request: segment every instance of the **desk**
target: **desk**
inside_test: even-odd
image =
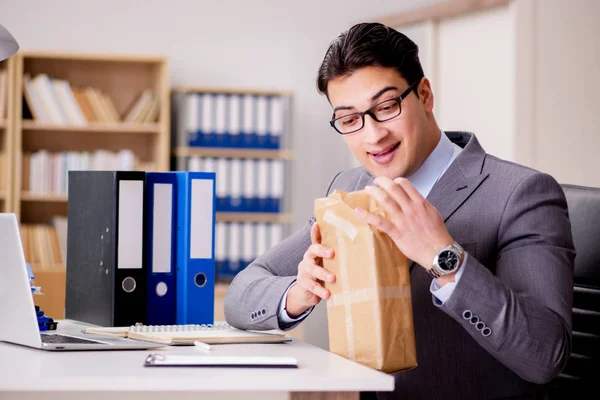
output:
[[[358,364],[298,340],[294,339],[291,343],[277,344],[227,345],[214,345],[210,355],[243,355],[288,356],[296,357],[299,362],[299,369],[265,369],[172,367],[158,368],[144,368],[143,363],[149,351],[118,351],[52,352],[0,342],[0,399],[72,400],[145,399],[177,400],[198,399],[225,399],[256,400],[260,399],[297,400],[303,399],[324,400],[334,400],[359,399],[358,391],[392,391],[394,387],[393,377]],[[82,326],[72,321],[59,321],[59,332],[67,333],[80,332]],[[198,352],[203,351],[192,347],[172,346],[154,350],[158,352]]]

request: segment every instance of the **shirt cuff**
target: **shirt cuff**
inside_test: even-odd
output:
[[[456,273],[454,278],[456,282],[450,282],[441,287],[437,280],[438,279],[433,279],[430,286],[430,291],[435,298],[438,305],[442,305],[449,299],[453,292],[463,273],[466,266],[468,257],[468,253],[465,253],[465,256],[462,265]]]
[[[278,321],[281,328],[284,328],[304,319],[312,310],[312,307],[308,309],[296,318],[293,318],[289,316],[286,310],[286,304],[287,294],[292,287],[296,284],[296,281],[293,281],[283,295],[280,301],[278,311]]]

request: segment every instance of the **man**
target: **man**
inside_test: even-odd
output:
[[[441,132],[433,114],[434,99],[431,87],[420,66],[417,46],[405,36],[381,24],[358,24],[332,42],[318,72],[318,90],[326,95],[333,108],[332,127],[340,134],[362,167],[337,174],[326,192],[366,190],[391,216],[386,220],[357,209],[356,213],[368,223],[386,233],[413,263],[410,271],[418,366],[413,370],[396,373],[395,393],[378,393],[379,398],[432,399],[538,398],[545,384],[562,371],[571,349],[571,317],[574,252],[566,202],[560,186],[551,176],[486,154],[472,132]],[[227,322],[242,329],[290,329],[304,319],[318,302],[331,296],[322,283],[337,279],[321,267],[323,257],[335,257],[333,250],[322,247],[318,227],[313,218],[305,227],[267,252],[236,276],[224,301]]]

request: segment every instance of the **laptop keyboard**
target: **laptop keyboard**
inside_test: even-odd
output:
[[[74,337],[57,334],[41,334],[41,338],[43,343],[54,344],[108,344],[102,342]]]

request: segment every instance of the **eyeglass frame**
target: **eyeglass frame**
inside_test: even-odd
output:
[[[374,121],[379,122],[386,122],[395,118],[399,116],[402,111],[401,102],[414,90],[414,86],[420,82],[420,80],[417,80],[410,85],[401,95],[396,97],[384,100],[374,105],[368,109],[362,112],[357,112],[344,115],[334,119],[330,121],[330,125],[337,132],[342,135],[352,134],[357,132],[364,128],[365,122],[365,115],[369,115]],[[391,100],[394,100],[398,102],[398,104],[400,111],[397,115],[384,120],[379,120],[372,111],[376,107]],[[362,124],[360,128],[356,130],[348,132],[343,133],[338,130],[335,125],[335,122],[340,119],[351,115],[360,115]]]

